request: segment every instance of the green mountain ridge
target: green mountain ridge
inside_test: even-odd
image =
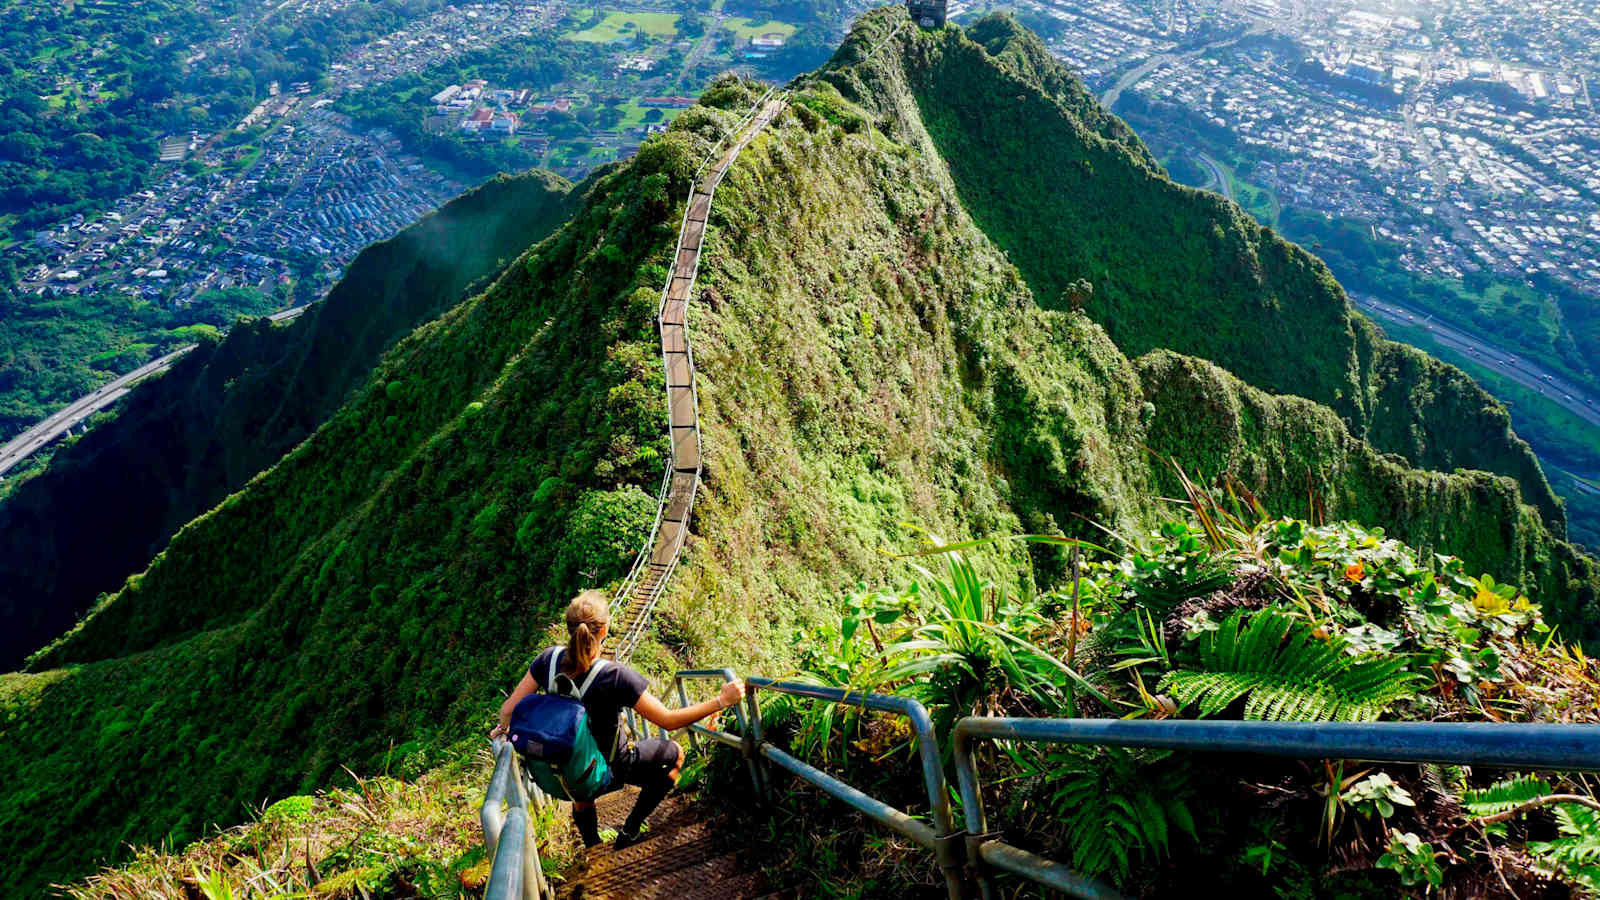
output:
[[[575,199],[567,182],[544,172],[492,180],[454,200],[402,232],[361,252],[329,295],[289,326],[274,326],[263,318],[233,329],[223,341],[206,343],[180,361],[166,377],[145,383],[119,405],[116,418],[59,452],[46,471],[22,484],[0,506],[0,615],[9,625],[0,642],[0,669],[10,669],[66,630],[93,605],[97,594],[117,590],[128,575],[144,569],[173,533],[281,458],[339,408],[388,347],[422,322],[430,320],[462,298],[472,283],[488,277],[565,220]]]
[[[1014,24],[991,18],[966,33],[902,28],[903,11],[866,15],[826,69],[796,85],[791,107],[742,153],[718,192],[691,317],[707,465],[687,553],[635,663],[657,677],[686,662],[778,674],[795,664],[794,627],[817,618],[842,588],[886,579],[882,550],[914,546],[912,523],[947,538],[1039,531],[1148,528],[1173,490],[1167,458],[1211,478],[1229,472],[1271,504],[1321,503],[1329,517],[1355,517],[1522,583],[1574,637],[1594,638],[1600,570],[1560,540],[1559,506],[1543,507],[1542,477],[1495,404],[1452,369],[1392,348],[1346,305],[1319,262],[1259,230],[1234,208],[1169,184],[1134,138]],[[0,788],[0,840],[7,882],[21,896],[119,855],[127,842],[185,841],[263,801],[330,782],[345,765],[361,772],[449,757],[485,728],[500,686],[512,682],[574,589],[619,580],[648,529],[667,448],[654,316],[691,173],[759,91],[722,80],[632,159],[592,177],[570,222],[526,252],[488,287],[398,343],[354,396],[283,460],[179,532],[153,563],[19,674],[0,677],[0,759],[19,776]],[[1146,283],[1137,254],[1111,254],[1112,235],[1159,244],[1167,219],[1230,251],[1220,263],[1198,250],[1188,262],[1217,293],[1186,292],[1184,279]],[[1112,204],[1094,179],[1039,185],[1005,203],[978,193],[987,173],[1023,173],[1046,153],[1079,160],[1127,195]],[[1062,561],[1050,552],[994,551],[1031,586],[1056,583]],[[1483,410],[1479,445],[1427,446],[1464,420],[1440,421],[1448,402]],[[1058,287],[1082,276],[1096,285],[1088,316],[1054,308]],[[993,142],[993,116],[1015,104],[1029,140]],[[1425,472],[1405,451],[1483,466],[1490,471]],[[1042,190],[1090,192],[1072,218]],[[1300,336],[1317,367],[1286,352]],[[1238,377],[1196,356],[1208,348]]]

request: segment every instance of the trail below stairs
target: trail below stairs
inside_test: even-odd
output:
[[[588,867],[557,895],[568,900],[611,900],[665,898],[680,900],[760,898],[774,900],[784,895],[773,893],[750,857],[749,847],[743,847],[681,795],[670,795],[650,818],[650,826],[638,843],[619,851],[607,843],[588,850]],[[631,788],[602,796],[596,804],[601,829],[621,829],[638,790]]]
[[[659,318],[668,386],[668,409],[674,454],[660,500],[656,527],[629,582],[613,606],[614,631],[622,635],[616,646],[616,658],[624,661],[638,641],[682,549],[700,469],[698,405],[694,392],[692,355],[688,347],[687,315],[716,187],[748,142],[785,108],[787,97],[770,93],[762,98],[727,147],[714,149],[706,171],[691,190]],[[608,842],[587,851],[587,864],[558,895],[586,900],[669,898],[676,900],[763,898],[781,896],[770,892],[747,852],[681,795],[670,795],[649,818],[649,828],[640,842],[618,852]],[[634,787],[603,796],[596,802],[601,828],[621,829],[638,791]]]

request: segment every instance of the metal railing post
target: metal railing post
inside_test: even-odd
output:
[[[764,805],[770,805],[772,800],[766,768],[759,750],[764,743],[759,705],[757,694],[757,687],[746,680],[747,727],[743,729],[741,749],[749,765],[758,800]]]
[[[682,675],[677,675],[674,680],[676,691],[681,708],[686,708],[690,705],[688,701],[686,690]],[[691,749],[699,751],[698,735],[691,729],[689,729],[689,737]]]
[[[919,702],[909,701],[905,714],[910,719],[917,741],[924,779],[936,832],[934,849],[936,860],[945,877],[949,898],[959,900],[964,894],[962,833],[954,825],[942,762],[932,723],[925,707]]]
[[[994,885],[983,867],[980,850],[987,835],[987,822],[976,778],[976,769],[971,756],[971,744],[969,735],[958,730],[953,736],[953,760],[958,788],[963,804],[966,828],[965,837],[965,859],[968,870],[979,891],[982,900],[995,900]]]

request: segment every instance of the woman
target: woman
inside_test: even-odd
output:
[[[584,692],[581,700],[587,712],[590,730],[598,746],[606,750],[613,776],[607,791],[631,784],[642,788],[614,846],[619,849],[637,842],[645,820],[678,781],[684,755],[681,747],[669,739],[649,738],[617,747],[622,711],[629,708],[663,729],[675,731],[740,702],[746,693],[743,682],[725,683],[716,698],[682,709],[670,710],[649,692],[646,679],[631,667],[620,663],[607,663]],[[499,710],[499,724],[489,733],[492,740],[506,735],[514,708],[522,698],[539,690],[550,690],[545,683],[553,655],[559,654],[558,669],[576,683],[581,683],[600,655],[601,646],[608,634],[609,615],[606,595],[590,589],[572,600],[565,615],[570,640],[565,648],[553,647],[541,653]],[[592,800],[573,802],[573,818],[587,848],[600,844],[596,807]]]

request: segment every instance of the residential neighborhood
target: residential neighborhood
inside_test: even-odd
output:
[[[554,91],[474,79],[428,87],[412,108],[421,132],[467,142],[509,142],[527,151],[530,160],[577,179],[597,164],[624,157],[696,99],[681,87],[681,78],[703,59],[716,67],[761,58],[781,48],[796,30],[792,25],[716,15],[695,34],[680,34],[680,13],[658,11],[572,10],[558,2],[505,2],[452,4],[360,46],[332,63],[321,82],[272,83],[260,101],[223,132],[168,135],[156,149],[166,171],[151,185],[97,211],[74,215],[33,232],[20,289],[34,295],[120,291],[179,308],[212,289],[248,288],[305,301],[326,289],[361,248],[396,232],[470,185],[459,173],[412,148],[389,129],[344,114],[339,99],[365,96],[398,79],[433,71],[467,54],[556,42],[595,48],[605,73],[580,71]],[[243,24],[190,54],[189,65],[204,66],[210,57],[249,38]],[[306,0],[280,12],[291,21],[344,6],[337,0]],[[629,79],[637,96],[599,94],[604,77]]]
[[[1230,171],[1228,180],[1265,190],[1261,214],[1290,203],[1370,224],[1374,235],[1402,245],[1405,265],[1420,273],[1456,278],[1481,271],[1519,277],[1543,274],[1600,296],[1600,124],[1591,94],[1600,71],[1600,6],[1590,0],[1550,0],[1526,6],[1470,0],[1421,5],[1390,0],[1309,4],[1287,0],[1174,0],[1153,5],[1127,0],[1089,4],[1075,0],[1022,0],[1022,5],[1060,23],[1051,48],[1110,102],[1126,94],[1179,107],[1233,141],[1256,163],[1245,179]]]

